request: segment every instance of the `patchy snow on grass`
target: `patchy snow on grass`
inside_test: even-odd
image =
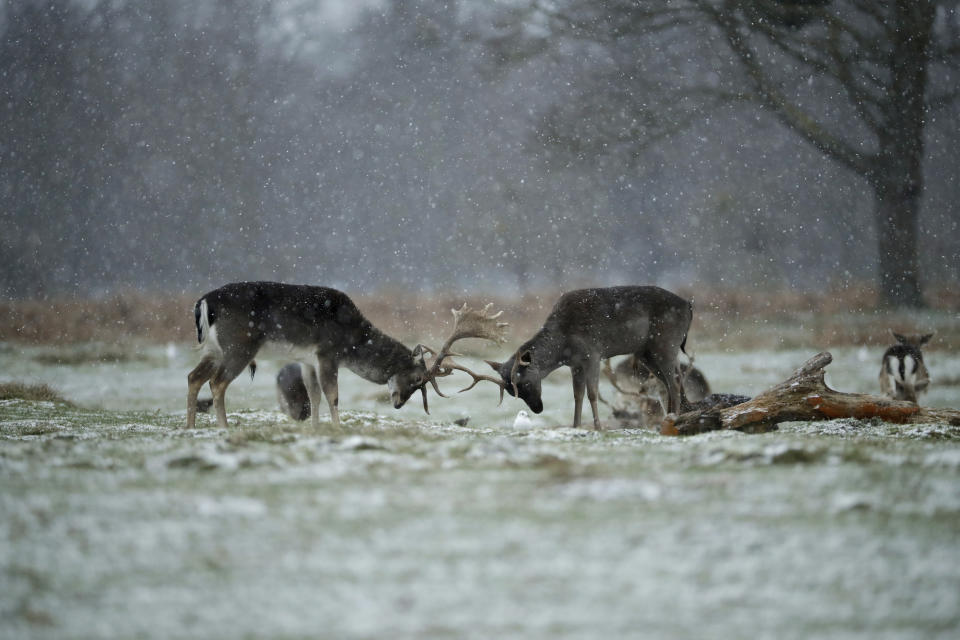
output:
[[[559,370],[543,385],[546,409],[535,428],[513,427],[522,403],[509,397],[498,408],[495,388],[433,401],[429,417],[412,401],[399,412],[378,401],[378,388],[345,372],[341,376],[341,429],[321,414],[319,431],[277,412],[268,362],[253,383],[240,379],[227,392],[229,428],[220,430],[211,416],[202,416],[194,430],[184,428],[185,375],[191,366],[180,349],[98,366],[88,362],[61,368],[27,359],[32,378],[50,383],[80,407],[12,400],[0,404],[0,638],[335,637],[339,638],[510,637],[538,638],[649,637],[903,638],[949,636],[960,626],[960,429],[946,425],[900,425],[853,420],[782,424],[779,431],[760,435],[721,431],[677,439],[642,429],[573,429],[569,374]],[[753,394],[786,378],[812,354],[793,352],[696,355],[715,391]],[[835,352],[833,385],[844,391],[872,391],[876,373],[851,353]],[[0,371],[13,372],[8,349],[0,354]],[[957,389],[941,396],[947,406],[958,406]],[[604,404],[602,420],[613,422]]]

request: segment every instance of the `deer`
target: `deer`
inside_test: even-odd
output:
[[[489,314],[489,304],[480,312],[465,306],[455,312],[454,332],[439,352],[422,345],[410,349],[369,322],[346,294],[333,288],[259,281],[230,283],[203,295],[195,304],[194,313],[201,359],[199,363],[187,376],[187,427],[195,428],[198,392],[209,381],[218,427],[228,428],[225,404],[225,390],[262,350],[299,363],[309,402],[313,429],[319,429],[319,406],[322,396],[326,398],[332,424],[339,430],[338,368],[342,365],[370,382],[387,385],[393,406],[399,410],[416,390],[421,390],[424,410],[428,415],[427,383],[444,398],[436,380],[460,369],[474,376],[474,382],[465,391],[489,376],[476,374],[452,360],[450,348],[455,341],[470,337],[484,338],[502,344],[507,323],[497,321],[501,313]]]
[[[650,396],[659,396],[664,392],[663,386],[655,376],[641,363],[633,355],[620,361],[615,368],[611,369],[609,360],[605,361],[604,368],[604,373],[614,386],[620,393],[629,395],[640,394]],[[711,392],[709,383],[701,370],[693,365],[692,358],[690,363],[679,363],[679,370],[680,380],[686,399],[691,403],[700,401],[708,396]]]
[[[692,319],[692,306],[690,302],[662,288],[651,286],[621,286],[575,290],[561,296],[536,334],[521,345],[507,362],[486,361],[499,374],[502,387],[512,396],[522,399],[535,414],[543,411],[541,380],[563,365],[570,367],[573,381],[574,409],[573,428],[580,428],[584,390],[591,405],[594,429],[601,429],[597,402],[601,362],[616,355],[631,354],[665,386],[667,393],[667,411],[674,414],[685,401],[678,377],[677,352],[683,351]]]
[[[618,393],[612,404],[614,417],[624,422],[636,422],[645,427],[652,427],[660,424],[665,415],[664,406],[665,387],[647,368],[632,355],[621,360],[615,367],[611,367],[610,360],[605,360],[602,372]],[[693,405],[711,396],[710,386],[703,372],[694,365],[690,357],[690,363],[679,363],[679,372],[680,384],[686,401]]]
[[[662,396],[665,390],[663,384],[631,356],[619,362],[616,368],[611,368],[609,360],[605,361],[603,372],[613,386],[619,393],[618,401],[613,403],[613,416],[625,424],[652,427],[660,426],[665,416]],[[712,393],[704,374],[694,366],[692,356],[689,364],[681,363],[679,367],[680,382],[686,404],[682,411],[705,411],[709,409],[722,409],[749,401],[749,396],[733,393]]]
[[[294,420],[303,421],[310,417],[311,413],[310,401],[302,368],[299,363],[288,363],[278,371],[275,383],[278,403],[282,410]]]
[[[883,394],[894,399],[917,403],[919,395],[927,391],[930,380],[920,347],[933,337],[934,333],[905,335],[890,331],[898,343],[887,348],[882,357],[879,381]]]

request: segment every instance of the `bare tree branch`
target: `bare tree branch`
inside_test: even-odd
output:
[[[750,46],[741,30],[741,25],[732,12],[718,8],[706,0],[697,0],[699,5],[721,30],[732,50],[744,67],[753,86],[765,106],[769,108],[781,122],[800,135],[823,153],[861,175],[870,174],[872,167],[872,159],[844,142],[839,138],[829,134],[819,122],[789,99],[764,72],[756,51]]]
[[[932,111],[938,111],[954,105],[960,102],[960,90],[934,96],[928,99],[928,108]]]
[[[700,14],[694,7],[660,6],[653,8],[642,8],[640,3],[633,1],[621,2],[613,8],[609,2],[600,4],[597,11],[589,10],[596,5],[575,3],[566,7],[562,7],[555,3],[536,0],[533,4],[536,9],[551,21],[557,32],[573,38],[595,42],[609,44],[626,37],[635,37],[639,34],[648,35],[683,27],[689,27],[703,20]]]

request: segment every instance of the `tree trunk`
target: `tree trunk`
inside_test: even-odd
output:
[[[928,0],[897,0],[893,7],[895,28],[891,34],[893,46],[890,61],[891,83],[886,111],[886,126],[878,133],[879,151],[874,163],[871,179],[875,190],[875,206],[879,254],[880,304],[886,307],[923,307],[923,302],[920,285],[918,251],[918,217],[923,186],[924,129],[931,31],[935,14],[933,3]]]
[[[748,401],[729,407],[719,407],[677,415],[669,414],[661,423],[661,433],[665,435],[690,435],[714,430],[731,429],[754,433],[760,433],[776,429],[779,422],[828,420],[839,418],[876,419],[899,424],[941,423],[960,427],[960,411],[953,409],[923,408],[913,403],[867,394],[839,392],[827,386],[824,380],[824,368],[833,360],[830,352],[823,352],[810,359],[786,380]]]
[[[879,252],[878,259],[880,294],[880,306],[885,307],[903,307],[918,308],[924,306],[919,276],[918,229],[919,195],[909,190],[905,194],[903,189],[877,187],[876,192],[876,220]]]

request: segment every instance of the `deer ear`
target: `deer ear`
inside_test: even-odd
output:
[[[919,344],[921,345],[925,344],[933,337],[934,333],[930,333],[924,335],[920,337]]]
[[[414,364],[425,364],[425,351],[422,345],[418,344],[413,351],[413,358]]]
[[[903,344],[907,344],[907,339],[905,336],[894,331],[890,331],[895,339],[899,342]]]
[[[532,355],[530,350],[526,350],[518,356],[518,361],[521,366],[529,366],[532,362]]]
[[[499,373],[503,365],[502,363],[497,362],[488,360],[484,360],[486,363],[498,373]]]

